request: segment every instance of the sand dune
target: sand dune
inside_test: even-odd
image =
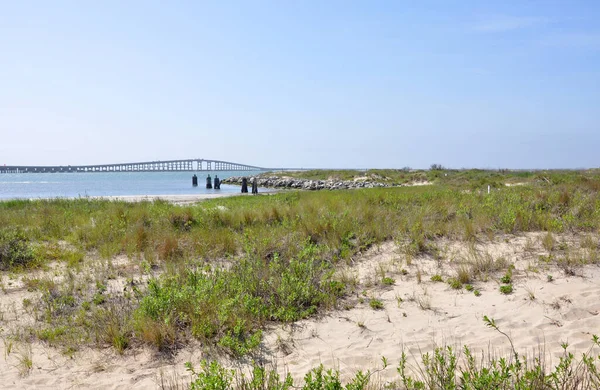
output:
[[[376,378],[381,384],[398,378],[395,368],[404,350],[416,363],[421,353],[430,352],[437,346],[452,346],[459,350],[467,343],[476,354],[510,355],[511,349],[506,337],[484,325],[483,315],[494,318],[501,329],[509,334],[518,352],[531,356],[542,355],[548,364],[555,364],[562,353],[561,343],[568,342],[570,351],[578,356],[590,348],[592,334],[600,329],[600,268],[596,266],[580,266],[565,273],[564,269],[538,260],[545,252],[541,245],[542,233],[531,233],[526,235],[501,237],[493,242],[481,242],[473,246],[461,242],[439,241],[440,254],[438,259],[428,255],[414,258],[408,266],[406,258],[394,243],[389,242],[372,249],[340,271],[340,276],[357,283],[356,293],[340,304],[340,309],[315,318],[286,325],[273,325],[267,331],[260,354],[282,373],[289,372],[298,380],[310,369],[319,364],[340,369],[345,375],[356,371],[381,367],[381,357],[385,356],[391,365]],[[16,325],[26,323],[28,317],[22,306],[23,299],[34,296],[15,279],[9,286],[8,275],[3,275],[6,292],[0,292],[0,303],[3,313],[0,349],[0,379],[3,388],[46,388],[137,389],[160,388],[160,383],[188,383],[189,379],[183,365],[187,360],[197,364],[202,357],[202,347],[194,342],[170,359],[160,359],[150,350],[127,351],[123,357],[110,350],[83,350],[70,358],[39,342],[9,341]],[[514,265],[513,280],[514,292],[506,296],[499,291],[499,275],[490,275],[489,280],[472,283],[482,296],[462,289],[454,290],[448,283],[430,281],[431,275],[438,274],[445,280],[455,275],[457,267],[475,254],[496,259],[501,258]],[[21,360],[30,355],[33,363],[30,371],[24,372]],[[396,280],[393,285],[386,286],[379,283],[383,274]],[[380,310],[371,309],[370,299],[379,299],[384,307]],[[559,239],[576,244],[577,237],[564,236]],[[223,359],[223,364],[235,366],[232,362]]]

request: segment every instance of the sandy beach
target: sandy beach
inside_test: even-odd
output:
[[[237,193],[225,193],[203,194],[173,195],[141,195],[119,196],[91,197],[94,199],[101,199],[121,201],[132,202],[163,200],[176,204],[182,204],[180,205],[191,204],[205,200],[236,196],[248,196],[248,194],[243,194],[235,192]],[[261,194],[273,193],[275,191],[262,191]]]
[[[528,233],[520,235],[501,237],[491,242],[482,241],[473,246],[460,242],[443,240],[437,243],[443,253],[441,259],[425,256],[413,259],[408,265],[396,243],[388,242],[374,247],[339,271],[340,276],[357,284],[356,293],[343,301],[337,310],[291,324],[270,326],[266,331],[260,354],[265,361],[282,373],[289,372],[299,380],[308,370],[320,364],[351,374],[357,370],[378,369],[384,356],[391,366],[376,375],[375,382],[381,386],[397,379],[395,368],[404,350],[412,363],[419,363],[421,353],[431,353],[435,347],[451,346],[459,352],[466,343],[478,357],[507,356],[511,351],[508,339],[483,323],[484,314],[493,319],[509,335],[517,351],[524,356],[544,358],[548,366],[556,364],[563,353],[560,343],[568,343],[570,351],[579,356],[590,349],[592,333],[600,329],[600,267],[584,266],[567,273],[563,269],[538,261],[544,254],[542,233]],[[0,346],[0,378],[4,388],[103,389],[124,389],[173,388],[190,382],[183,363],[189,361],[197,365],[201,358],[207,357],[199,343],[191,343],[169,358],[158,356],[147,348],[136,348],[119,355],[113,350],[84,349],[70,357],[40,341],[11,341],[9,334],[32,321],[31,314],[23,305],[24,300],[34,298],[36,293],[28,292],[21,278],[3,274],[4,291],[0,293],[3,342]],[[513,278],[514,292],[505,296],[500,292],[498,279],[473,284],[480,296],[464,289],[455,290],[448,283],[431,281],[433,275],[440,275],[444,281],[453,276],[462,260],[470,256],[490,256],[503,259],[514,265]],[[221,356],[223,365],[243,369],[244,363],[235,363]],[[383,285],[378,282],[382,273],[394,279],[391,285]],[[23,357],[30,357],[33,363],[31,369],[23,372]],[[368,304],[373,299],[381,300],[382,308],[376,311]],[[116,279],[111,286],[116,292],[125,281]],[[576,243],[579,237],[565,236],[558,239]],[[120,258],[121,265],[126,267],[128,259]]]
[[[239,196],[249,196],[252,194],[242,194],[238,192],[228,192],[224,193],[200,194],[177,194],[155,195],[133,195],[111,196],[90,196],[86,198],[93,199],[115,201],[136,202],[162,200],[175,204],[182,205],[186,205],[191,204],[205,200]],[[274,189],[260,189],[259,195],[275,194],[278,190]],[[52,200],[57,198],[30,198],[30,200]],[[0,202],[12,200],[10,199],[0,199]]]

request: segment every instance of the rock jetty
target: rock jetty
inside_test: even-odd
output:
[[[259,187],[272,188],[284,188],[310,190],[321,190],[326,189],[330,190],[343,189],[365,188],[386,187],[392,187],[393,185],[385,183],[374,182],[363,180],[348,181],[332,180],[315,180],[291,178],[287,177],[269,176],[257,176],[257,183]],[[222,183],[241,185],[243,177],[230,177],[222,180]]]

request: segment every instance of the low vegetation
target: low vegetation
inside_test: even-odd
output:
[[[378,381],[377,374],[388,368],[388,360],[382,357],[383,367],[374,371],[358,371],[348,380],[342,381],[338,370],[326,369],[321,365],[313,369],[304,376],[302,383],[295,383],[290,374],[283,378],[274,370],[255,364],[249,375],[244,375],[234,370],[228,370],[215,361],[201,361],[200,370],[196,371],[190,361],[185,365],[192,376],[191,389],[206,389],[225,390],[232,389],[255,390],[277,390],[292,389],[315,390],[365,390],[378,388],[415,390],[434,389],[502,389],[553,390],[566,389],[579,390],[600,388],[599,355],[594,354],[593,349],[600,347],[600,338],[594,334],[590,349],[578,359],[568,350],[568,344],[562,344],[564,353],[555,367],[547,367],[543,356],[538,356],[532,360],[520,355],[513,349],[513,355],[508,358],[497,358],[493,356],[478,357],[465,345],[462,353],[448,346],[436,348],[432,353],[423,353],[416,369],[409,369],[407,356],[404,352],[396,369],[399,379],[383,384]],[[505,336],[512,347],[512,341],[508,335],[500,329],[494,320],[484,316],[485,324]]]
[[[5,229],[0,231],[0,270],[5,270],[19,268],[26,268],[35,266],[37,258],[31,245],[29,239],[23,232],[18,229]]]
[[[398,185],[427,182],[440,185],[475,189],[502,188],[508,185],[538,184],[551,185],[558,185],[581,180],[596,179],[600,172],[595,169],[584,171],[517,171],[505,169],[495,170],[469,169],[450,169],[438,164],[432,164],[428,170],[406,168],[398,169],[335,170],[313,170],[290,172],[270,172],[263,174],[268,177],[276,176],[312,180],[333,180],[344,181],[365,179],[371,181]]]
[[[557,242],[556,236],[567,233],[593,234],[600,231],[600,176],[595,172],[522,172],[454,171],[438,169],[427,172],[370,170],[365,173],[396,183],[419,180],[433,181],[434,185],[421,187],[312,192],[287,192],[268,196],[225,198],[202,202],[192,206],[178,206],[163,201],[132,203],[88,199],[20,200],[0,202],[0,269],[6,274],[21,275],[26,289],[40,293],[22,304],[38,323],[24,337],[33,337],[71,353],[86,344],[111,346],[121,353],[135,345],[148,344],[163,352],[173,351],[191,338],[199,339],[206,348],[237,357],[250,354],[261,344],[263,327],[270,322],[292,322],[338,306],[340,301],[355,293],[356,284],[337,275],[336,271],[368,248],[387,241],[394,241],[408,264],[425,255],[440,261],[444,257],[436,243],[440,239],[460,240],[468,244],[483,238],[492,240],[501,235],[535,231],[545,233],[543,244],[548,252],[541,261],[560,265],[567,274],[583,264],[600,263],[598,248],[593,242],[583,245],[584,256],[575,256],[568,246]],[[505,259],[473,255],[449,279],[437,274],[423,278],[423,283],[446,281],[451,289],[461,290],[464,285],[478,297],[477,282],[490,278],[502,281],[501,293],[510,294],[515,276]],[[32,270],[60,269],[51,277],[31,277],[25,272]],[[383,275],[374,282],[384,289],[401,282]],[[312,378],[336,381],[336,372],[313,371]],[[489,369],[499,370],[499,375],[514,369],[497,360]],[[434,360],[451,359],[451,351],[439,350]],[[367,303],[375,310],[384,309],[382,302],[372,298]],[[199,374],[208,375],[219,368],[207,363]],[[506,182],[525,182],[529,185],[505,187]],[[343,173],[318,171],[318,175],[331,176]],[[303,172],[294,174],[312,178],[317,173]],[[423,300],[420,305],[427,310],[432,306]],[[487,193],[487,185],[498,189]],[[421,269],[415,276],[421,281]]]

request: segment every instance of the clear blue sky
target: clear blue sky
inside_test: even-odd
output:
[[[600,167],[600,0],[528,1],[524,0],[354,1],[18,1],[0,0],[0,164],[86,164],[203,157],[266,166],[376,168],[427,167],[434,162],[451,167],[525,168]]]

